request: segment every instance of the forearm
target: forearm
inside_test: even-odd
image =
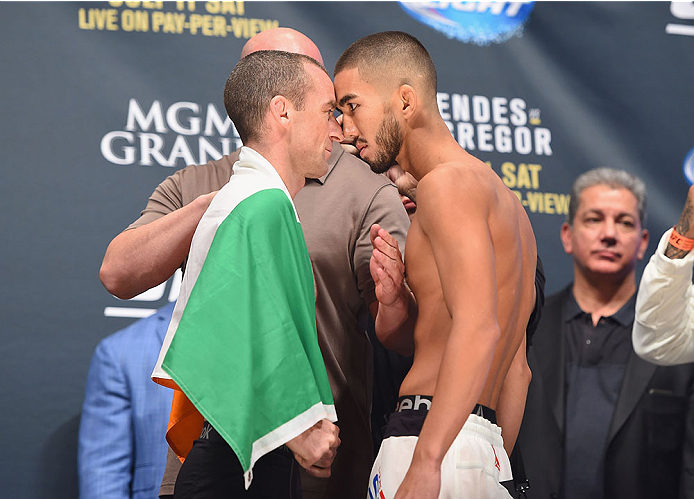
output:
[[[375,328],[376,335],[385,347],[406,356],[412,355],[414,351],[414,327],[417,316],[417,304],[411,292],[403,285],[403,291],[400,299],[390,305],[385,305],[376,301]]]
[[[194,232],[198,224],[209,204],[209,200],[202,196],[191,203],[148,224],[122,232],[108,246],[100,271],[101,282],[109,292],[122,299],[129,299],[163,282],[170,277],[186,258]]]
[[[496,409],[497,423],[501,428],[504,445],[507,455],[511,455],[523,418],[528,389],[532,375],[526,359],[526,341],[525,335],[506,375],[500,394]]]
[[[680,235],[690,239],[694,239],[694,225],[692,222],[692,218],[694,218],[694,207],[691,199],[694,197],[694,185],[689,190],[688,196],[685,202],[685,205],[681,214],[680,218],[675,226],[675,229]],[[691,252],[676,247],[669,243],[664,250],[664,254],[671,259],[680,259],[685,257]]]
[[[476,328],[476,334],[463,334],[463,328],[456,328],[455,321],[445,348],[430,409],[423,427],[414,453],[413,462],[424,466],[439,465],[471,413],[480,396],[491,365],[495,349],[500,336],[498,325]]]
[[[693,256],[688,256],[683,259],[670,259],[662,253],[668,246],[669,231],[663,235],[656,251],[646,267],[638,290],[633,337],[634,348],[639,355],[652,362],[663,365],[694,361],[694,317],[692,287],[691,283]]]
[[[669,365],[694,361],[694,312],[691,280],[694,258],[683,238],[694,239],[694,185],[689,190],[681,216],[674,228],[666,232],[661,239],[657,249],[646,267],[639,288],[636,304],[636,312],[632,336],[634,348],[638,355],[649,361],[662,365]],[[680,235],[672,240],[669,236],[674,235],[674,230]]]

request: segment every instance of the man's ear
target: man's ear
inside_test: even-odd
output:
[[[573,229],[566,221],[561,225],[560,237],[564,250],[568,255],[572,254],[572,237]]]
[[[405,119],[410,119],[418,107],[418,96],[414,88],[408,84],[404,84],[399,87],[397,94],[398,100],[397,105]]]
[[[637,252],[637,257],[640,262],[643,258],[647,249],[650,235],[648,229],[643,229],[641,236],[641,238]]]
[[[293,108],[287,98],[281,95],[277,95],[271,99],[269,109],[269,114],[273,122],[274,122],[283,127],[287,126],[291,118]]]

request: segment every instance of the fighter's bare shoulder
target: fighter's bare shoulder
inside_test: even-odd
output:
[[[424,176],[418,184],[418,210],[428,211],[429,206],[434,209],[443,208],[448,212],[460,210],[479,212],[486,212],[496,198],[499,178],[489,166],[473,157],[469,160],[450,162],[440,164]]]

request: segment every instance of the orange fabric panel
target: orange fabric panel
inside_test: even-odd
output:
[[[174,393],[166,438],[171,448],[177,455],[180,461],[183,462],[190,451],[195,439],[199,438],[203,426],[204,418],[181,390],[176,386]]]

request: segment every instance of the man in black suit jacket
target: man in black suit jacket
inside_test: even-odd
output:
[[[694,497],[694,364],[661,368],[641,360],[634,352],[631,341],[636,286],[634,264],[644,256],[648,243],[648,232],[643,228],[645,213],[645,186],[639,179],[623,171],[601,168],[582,174],[574,184],[567,222],[562,225],[561,237],[565,252],[573,256],[574,282],[562,291],[548,298],[528,356],[533,376],[529,389],[524,417],[517,443],[521,451],[530,486],[527,499],[657,499]]]

